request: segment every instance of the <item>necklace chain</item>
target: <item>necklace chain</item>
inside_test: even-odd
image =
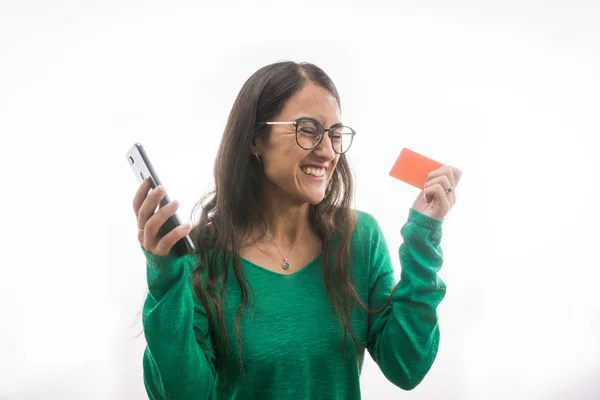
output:
[[[287,258],[283,256],[283,255],[276,244],[274,243],[273,243],[280,255],[282,257],[284,261],[282,265],[282,266],[285,270],[289,269],[290,265],[288,261],[288,260],[293,254],[297,246],[297,243],[296,245],[292,251],[288,256]]]
[[[304,231],[303,231],[299,239],[294,247],[288,256],[289,257],[284,257],[279,248],[275,243],[276,242],[272,241],[273,244],[282,258],[283,258],[283,262],[282,266],[284,270],[288,270],[290,267],[290,265],[288,261],[291,256],[292,256],[298,245],[300,243],[304,233]]]

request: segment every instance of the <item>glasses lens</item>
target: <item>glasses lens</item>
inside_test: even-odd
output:
[[[346,152],[350,147],[352,143],[354,136],[354,131],[348,127],[343,126],[335,129],[331,134],[331,139],[333,147],[336,152],[341,154]]]
[[[297,129],[297,141],[300,146],[301,147],[308,150],[314,148],[319,142],[323,134],[322,127],[313,121],[306,120],[302,120],[298,122]]]

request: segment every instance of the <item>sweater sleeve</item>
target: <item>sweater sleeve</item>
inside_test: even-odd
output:
[[[446,287],[437,275],[442,265],[443,258],[440,246],[442,221],[431,218],[410,208],[408,220],[401,230],[403,242],[399,249],[401,268],[400,281],[396,284],[388,249],[380,227],[376,221],[372,218],[370,263],[371,273],[369,295],[369,305],[377,310],[383,306],[395,287],[391,302],[382,313],[370,317],[367,349],[388,380],[404,390],[412,390],[421,382],[429,371],[437,355],[440,334],[436,309],[445,295]]]
[[[194,399],[216,399],[215,356],[211,348],[210,339],[196,340],[206,335],[208,328],[207,318],[203,308],[195,300],[191,286],[190,273],[195,265],[196,255],[189,255],[180,257],[172,254],[165,256],[157,256],[143,249],[147,263],[147,279],[149,291],[142,312],[142,320],[147,345],[143,357],[143,375],[146,391],[150,399],[175,399],[179,400]]]

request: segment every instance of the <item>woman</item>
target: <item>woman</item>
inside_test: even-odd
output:
[[[388,379],[399,387],[410,391],[422,381],[437,355],[439,336],[436,308],[445,295],[445,285],[436,275],[443,262],[440,246],[442,220],[454,203],[460,170],[445,166],[429,174],[423,193],[416,199],[401,232],[404,242],[399,250],[402,272],[400,283],[396,286],[388,248],[377,221],[369,214],[351,209],[353,185],[352,175],[344,155],[352,143],[355,131],[341,123],[340,98],[330,78],[315,65],[281,62],[261,68],[243,85],[230,114],[215,163],[215,191],[208,196],[196,227],[181,226],[159,239],[158,229],[178,208],[175,201],[153,213],[165,191],[161,187],[151,191],[146,181],[135,194],[134,207],[138,219],[139,241],[146,257],[149,293],[142,313],[147,346],[143,359],[145,386],[150,399],[360,399],[359,377],[366,348]],[[177,256],[169,251],[174,243],[190,233],[198,250],[195,255]]]

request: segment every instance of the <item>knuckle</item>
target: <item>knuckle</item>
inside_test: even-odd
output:
[[[164,207],[161,207],[157,213],[158,217],[162,220],[164,220],[166,221],[175,211],[170,204]]]
[[[154,217],[161,218],[165,213],[165,208],[167,207],[159,207],[157,211],[151,216]]]
[[[454,171],[452,167],[447,165],[446,165],[442,167],[443,169],[443,175],[446,176],[450,177],[454,175]]]
[[[161,208],[161,215],[166,219],[174,214],[177,210],[178,206],[176,201],[172,201],[166,206]]]
[[[175,213],[174,212],[178,209],[176,201],[172,201],[165,207],[163,208],[167,209],[164,211],[167,212],[169,214]]]
[[[146,219],[142,218],[141,212],[139,216],[138,214],[138,226],[142,227],[142,229],[147,229],[149,221],[149,219]]]
[[[146,223],[144,227],[144,228],[147,234],[154,231],[156,225],[154,221],[154,218],[150,218]]]
[[[460,176],[461,172],[462,173],[461,169],[458,168],[453,166],[449,166],[450,172],[455,176]]]

